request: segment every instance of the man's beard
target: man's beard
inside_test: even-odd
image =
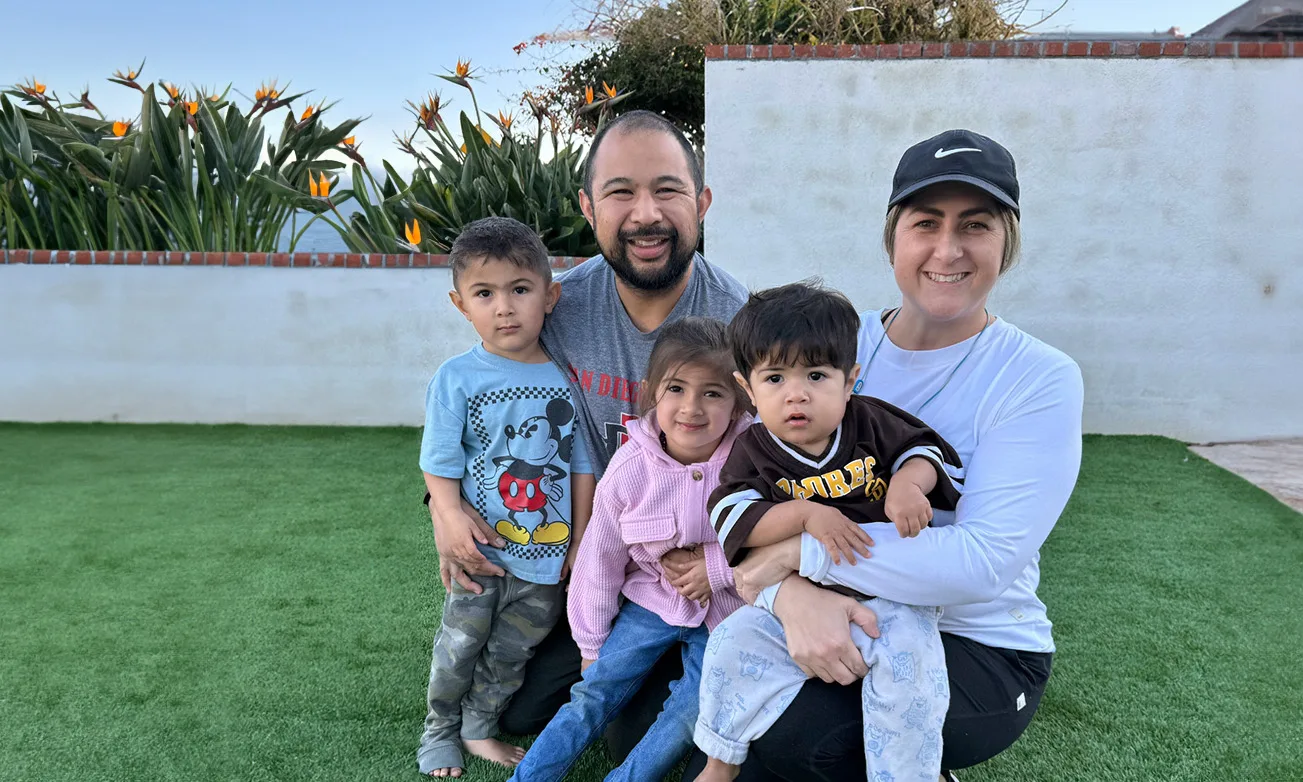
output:
[[[671,227],[650,227],[631,231],[618,231],[615,247],[601,249],[604,257],[618,278],[632,288],[647,292],[656,292],[670,289],[680,282],[687,272],[695,254],[695,244],[689,245],[681,241],[679,233]],[[628,257],[628,243],[639,238],[669,238],[669,258],[662,267],[644,272],[637,269]]]

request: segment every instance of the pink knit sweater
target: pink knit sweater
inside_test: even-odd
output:
[[[619,611],[619,594],[661,617],[668,624],[681,627],[714,626],[744,604],[734,588],[734,579],[707,513],[707,498],[719,483],[719,473],[737,436],[753,423],[745,414],[730,430],[708,461],[685,466],[662,450],[654,412],[628,424],[630,440],[617,450],[597,487],[591,519],[582,538],[569,585],[567,611],[574,638],[585,659],[596,659]],[[704,551],[712,594],[706,608],[681,596],[666,578],[658,559],[671,549],[699,544]]]

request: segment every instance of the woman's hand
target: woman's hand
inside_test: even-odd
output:
[[[733,569],[735,585],[740,596],[749,604],[753,604],[759,592],[765,588],[784,581],[791,574],[800,570],[801,540],[798,536],[769,545],[751,549],[743,561]]]
[[[809,675],[816,676],[823,681],[849,685],[865,676],[869,670],[861,653],[850,638],[850,624],[857,624],[871,637],[878,638],[876,615],[851,597],[827,591],[798,576],[790,576],[785,580],[774,605],[774,612],[783,623],[789,655]]]

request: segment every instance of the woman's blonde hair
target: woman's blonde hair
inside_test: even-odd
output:
[[[1021,233],[1019,217],[1014,211],[997,202],[995,206],[1006,233],[999,274],[1002,275],[1016,264],[1021,250]],[[894,236],[903,211],[907,208],[909,202],[902,202],[891,207],[887,214],[883,232],[883,245],[890,263],[894,264]]]

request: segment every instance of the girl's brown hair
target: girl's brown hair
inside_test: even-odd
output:
[[[718,372],[733,395],[734,403],[733,414],[735,419],[745,412],[752,412],[749,398],[732,377],[735,368],[730,347],[727,340],[725,324],[717,320],[701,317],[688,317],[663,326],[651,352],[645,384],[639,400],[640,412],[645,414],[655,408],[658,402],[658,392],[663,381],[683,366],[689,364],[707,367]]]

